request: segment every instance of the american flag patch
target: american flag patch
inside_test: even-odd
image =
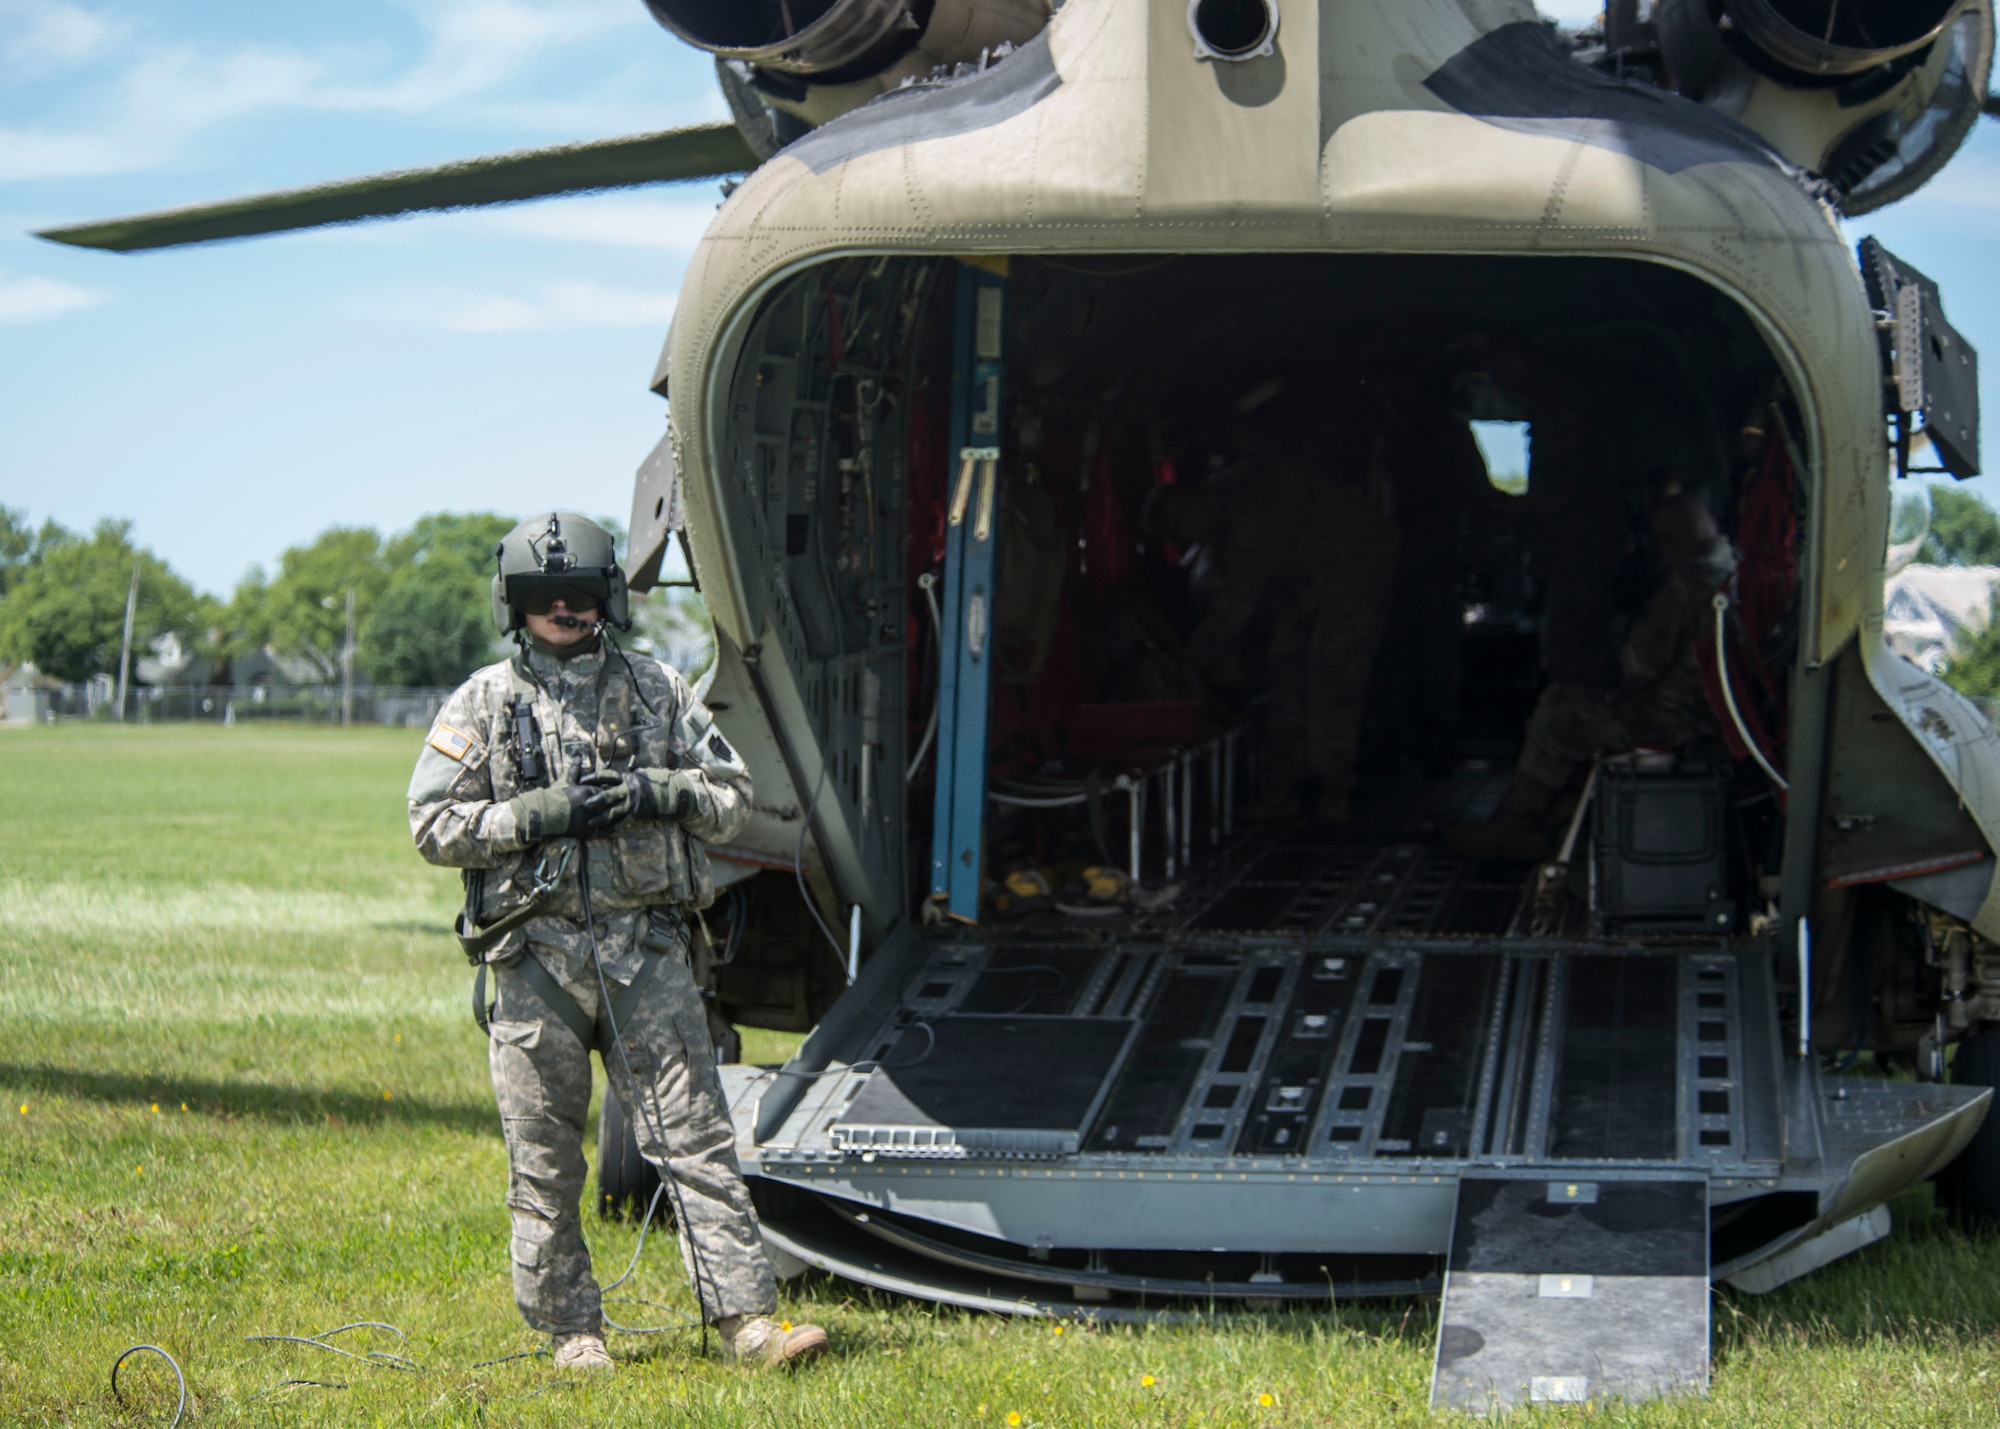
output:
[[[427,741],[428,745],[456,761],[462,761],[474,745],[472,738],[442,723],[435,725]]]

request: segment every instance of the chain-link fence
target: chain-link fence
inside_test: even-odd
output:
[[[285,721],[327,724],[345,723],[427,728],[452,688],[360,687],[349,698],[338,684],[324,685],[239,687],[179,685],[141,686],[128,689],[125,701],[126,722],[205,722],[231,724],[254,721]],[[101,681],[9,689],[4,719],[10,723],[32,723],[74,719],[114,720],[117,716],[116,690]]]

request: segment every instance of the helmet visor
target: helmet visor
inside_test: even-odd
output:
[[[526,614],[545,615],[560,601],[572,614],[603,608],[609,594],[609,582],[605,578],[587,573],[574,573],[558,576],[527,575],[510,577],[506,584],[508,602]]]

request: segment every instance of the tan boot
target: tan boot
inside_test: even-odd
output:
[[[732,1316],[717,1322],[726,1356],[740,1362],[756,1364],[769,1368],[804,1364],[823,1355],[830,1345],[826,1332],[819,1326],[778,1321],[766,1316]]]
[[[615,1366],[600,1335],[592,1332],[559,1333],[552,1337],[554,1366],[559,1370],[612,1370]]]

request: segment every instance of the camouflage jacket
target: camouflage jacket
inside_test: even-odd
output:
[[[1727,541],[1719,539],[1688,564],[1673,571],[1648,601],[1621,649],[1621,693],[1642,699],[1665,727],[1698,730],[1708,727],[1713,719],[1703,684],[1698,647],[1714,639],[1713,596],[1727,586],[1736,568],[1736,553]]]
[[[486,954],[489,961],[511,961],[524,945],[566,942],[581,914],[577,883],[580,861],[588,856],[593,909],[602,917],[660,905],[706,906],[715,892],[703,842],[727,842],[749,818],[752,790],[745,764],[715,728],[711,715],[677,671],[650,657],[600,649],[561,660],[535,649],[478,671],[448,699],[433,723],[408,790],[410,826],[418,849],[429,862],[465,870],[469,912],[481,927],[520,906],[546,856],[552,869],[568,853],[569,867],[538,916]],[[581,764],[585,769],[680,768],[696,776],[693,814],[679,824],[634,818],[585,844],[565,837],[528,845],[507,802],[524,788],[512,706],[517,698],[531,699],[550,783],[564,780]]]

